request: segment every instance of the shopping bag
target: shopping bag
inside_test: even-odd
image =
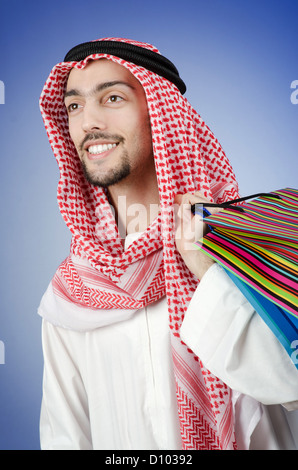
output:
[[[250,202],[241,202],[251,196],[219,205],[223,209],[216,214],[207,216],[205,219],[211,231],[196,243],[197,247],[221,265],[274,333],[286,350],[297,367],[296,352],[298,344],[298,189],[286,188],[275,192],[258,195]],[[205,211],[207,206],[216,204],[204,204]],[[239,206],[234,204],[240,202]]]

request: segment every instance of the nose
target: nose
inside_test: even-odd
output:
[[[105,114],[104,112],[97,103],[85,103],[84,109],[83,111],[82,128],[86,133],[96,130],[104,130],[107,126],[105,118]]]

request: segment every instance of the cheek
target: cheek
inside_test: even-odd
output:
[[[140,120],[138,124],[140,133],[142,135],[142,139],[144,146],[145,144],[147,149],[149,147],[152,148],[152,133],[149,115],[142,116],[142,120],[141,122]]]
[[[78,128],[73,121],[71,121],[68,126],[69,134],[77,150],[80,143],[80,137],[78,132]]]
[[[137,130],[133,136],[134,140],[134,148],[139,159],[140,155],[143,163],[153,160],[153,150],[151,132],[151,128],[149,123],[147,119],[141,122],[139,120]]]

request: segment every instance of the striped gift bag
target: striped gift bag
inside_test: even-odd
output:
[[[211,231],[201,240],[196,243],[197,247],[220,264],[274,333],[289,354],[298,369],[298,356],[296,352],[298,344],[298,189],[287,188],[281,190],[263,194],[249,202],[245,202],[239,206],[232,206],[233,201],[224,205],[224,209],[217,214],[208,216],[207,220]]]

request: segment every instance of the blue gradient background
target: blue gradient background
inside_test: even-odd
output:
[[[68,254],[70,237],[57,207],[56,198],[58,170],[45,133],[38,106],[39,95],[52,66],[63,59],[65,53],[76,44],[100,37],[117,36],[137,39],[155,44],[161,52],[175,63],[188,87],[187,97],[211,128],[223,146],[235,170],[243,195],[261,191],[268,191],[288,186],[297,187],[298,106],[291,103],[291,82],[298,79],[297,55],[298,33],[298,0],[209,0],[186,0],[182,2],[174,0],[127,1],[61,0],[42,1],[0,0],[0,37],[1,55],[0,78],[5,84],[5,105],[0,105],[1,179],[0,191],[1,209],[1,277],[0,338],[5,344],[5,365],[0,365],[0,449],[39,449],[39,435],[38,431],[42,380],[42,356],[40,334],[41,322],[36,312],[41,297],[58,265]]]

